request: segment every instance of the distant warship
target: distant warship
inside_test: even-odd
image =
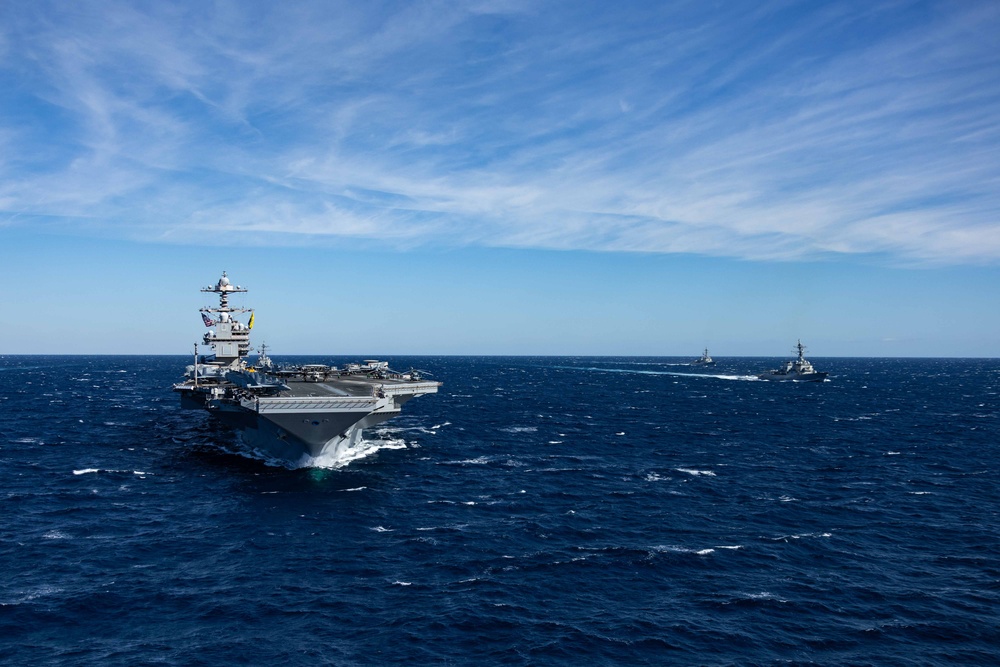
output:
[[[337,456],[361,441],[362,430],[380,423],[400,413],[403,404],[416,396],[437,392],[441,383],[423,379],[419,370],[402,373],[391,370],[387,362],[370,360],[341,367],[314,364],[280,367],[271,362],[263,347],[254,366],[247,363],[250,350],[250,332],[254,323],[254,314],[250,309],[230,307],[229,295],[248,291],[230,281],[224,271],[217,284],[200,291],[219,294],[219,306],[201,308],[203,322],[210,330],[204,335],[203,344],[211,347],[212,354],[202,355],[195,343],[194,364],[187,367],[184,381],[174,385],[173,389],[180,394],[182,407],[205,410],[237,429],[246,444],[272,456],[294,463],[301,462],[306,457]],[[233,315],[249,312],[250,316],[246,323],[236,320]]]
[[[709,349],[705,348],[703,355],[699,358],[691,362],[691,366],[710,365],[714,365],[715,361],[709,356],[708,350]]]
[[[762,380],[797,381],[824,381],[829,373],[815,371],[811,363],[803,357],[805,348],[799,339],[796,348],[799,354],[796,360],[786,362],[782,367],[757,376]]]

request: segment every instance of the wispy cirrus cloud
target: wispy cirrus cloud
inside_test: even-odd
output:
[[[625,10],[600,3],[303,3],[280,5],[218,2],[143,6],[132,3],[4,7],[0,51],[7,54],[0,79],[15,95],[0,110],[0,205],[6,224],[99,224],[106,232],[151,240],[194,241],[208,229],[240,230],[246,242],[312,243],[317,239],[363,239],[397,245],[448,244],[689,253],[773,260],[874,252],[915,264],[1000,261],[1000,56],[992,44],[1000,26],[1000,9],[988,1],[933,6],[789,3],[749,4],[719,13],[698,3],[636,5]]]

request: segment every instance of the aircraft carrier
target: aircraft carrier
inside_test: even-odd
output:
[[[218,282],[200,290],[219,295],[219,307],[201,307],[202,321],[209,330],[203,337],[203,345],[211,348],[211,354],[201,354],[197,342],[194,347],[194,363],[187,367],[184,380],[172,388],[179,393],[183,408],[203,409],[238,430],[245,444],[270,456],[298,465],[307,465],[312,458],[335,459],[360,442],[363,430],[400,414],[402,406],[413,397],[437,392],[440,382],[426,380],[419,371],[399,372],[391,370],[386,361],[370,360],[340,367],[321,364],[278,366],[267,357],[266,349],[262,349],[255,364],[248,363],[254,314],[251,309],[231,307],[228,297],[248,290],[232,283],[224,271]],[[235,317],[250,312],[246,323]]]

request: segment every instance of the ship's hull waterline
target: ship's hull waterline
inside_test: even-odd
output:
[[[785,381],[814,382],[825,381],[828,375],[826,372],[794,375],[779,375],[765,374],[757,376],[759,379],[769,381]]]

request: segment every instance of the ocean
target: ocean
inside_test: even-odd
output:
[[[677,358],[543,357],[389,357],[393,368],[419,367],[445,383],[440,393],[410,401],[401,416],[373,430],[349,462],[292,470],[245,452],[236,436],[199,411],[182,411],[170,385],[181,379],[187,356],[0,356],[0,663],[12,665],[437,665],[991,665],[1000,663],[1000,359],[810,359],[831,377],[824,383],[776,383],[753,379],[782,359],[718,358],[714,368],[692,368]],[[349,359],[311,357],[312,362],[343,363]]]

